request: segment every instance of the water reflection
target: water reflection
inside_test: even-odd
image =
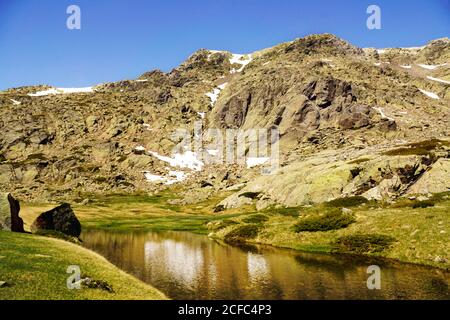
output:
[[[176,299],[450,299],[449,289],[450,275],[439,270],[401,264],[367,260],[344,256],[302,253],[296,251],[271,248],[248,247],[242,248],[234,247],[211,240],[206,237],[183,232],[149,233],[130,232],[124,233],[115,233],[103,231],[89,231],[82,234],[85,245],[103,255],[119,267],[161,290],[170,297]],[[366,269],[371,264],[379,264],[382,270],[382,290],[368,290],[366,284],[367,276]]]

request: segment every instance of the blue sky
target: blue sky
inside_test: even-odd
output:
[[[62,87],[78,87],[92,85],[103,82],[134,78],[146,71],[157,68],[167,72],[200,48],[227,50],[238,53],[250,52],[313,33],[333,33],[360,47],[371,47],[420,46],[433,39],[450,36],[450,0],[317,0],[313,1],[287,0],[101,0],[0,0],[0,89],[25,85],[46,84]],[[367,15],[366,10],[371,3],[381,7],[382,30],[369,30],[366,26]],[[66,29],[67,7],[74,4],[81,8],[81,30]]]

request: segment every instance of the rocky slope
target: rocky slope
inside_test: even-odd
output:
[[[145,73],[137,79],[104,84],[80,90],[60,90],[46,86],[15,88],[0,92],[0,191],[13,192],[23,199],[39,201],[58,198],[77,197],[81,200],[89,193],[152,191],[177,186],[185,202],[197,201],[224,190],[237,191],[218,205],[218,210],[255,201],[259,209],[276,204],[291,206],[320,202],[343,196],[362,195],[371,199],[394,198],[405,194],[449,191],[450,185],[450,125],[450,42],[448,38],[435,40],[420,48],[376,50],[358,48],[331,34],[310,36],[247,55],[239,55],[221,51],[199,50],[178,67],[168,73],[153,71]],[[194,137],[194,124],[201,121],[204,131],[213,128],[245,130],[259,128],[278,129],[280,133],[280,168],[273,175],[263,176],[257,166],[251,168],[245,163],[224,165],[206,163],[205,158],[218,156],[206,148],[191,152],[186,148],[173,155],[173,148],[180,142],[172,134],[178,129],[186,129]],[[205,145],[212,138],[205,134]]]

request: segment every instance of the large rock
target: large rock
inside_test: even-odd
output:
[[[24,232],[23,220],[20,218],[19,214],[20,208],[19,201],[14,198],[11,194],[7,193],[2,193],[0,196],[0,230],[4,230],[16,232]]]
[[[42,213],[33,223],[30,230],[34,233],[44,230],[51,230],[60,232],[73,237],[79,237],[81,233],[81,225],[79,221],[75,215],[70,205],[65,203],[49,211]]]
[[[437,162],[433,164],[430,170],[424,173],[418,181],[408,189],[408,194],[420,194],[437,193],[441,192],[450,191],[450,159],[446,159],[440,158]]]

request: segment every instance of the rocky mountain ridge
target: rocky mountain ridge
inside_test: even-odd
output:
[[[158,70],[145,73],[137,79],[104,84],[81,90],[60,90],[47,86],[23,87],[0,92],[0,105],[2,134],[0,138],[0,190],[6,192],[12,192],[25,199],[38,201],[78,195],[82,199],[86,193],[131,192],[154,192],[169,187],[179,189],[184,202],[195,201],[225,190],[241,189],[217,206],[223,208],[254,202],[261,208],[278,204],[290,206],[320,202],[343,196],[358,195],[376,199],[391,198],[406,194],[448,191],[450,187],[449,151],[450,79],[450,42],[448,38],[432,41],[424,47],[411,49],[360,49],[332,35],[326,34],[306,37],[246,55],[239,55],[223,51],[199,50],[178,67],[166,74]],[[271,176],[260,176],[259,168],[236,164],[228,165],[201,165],[199,171],[188,164],[201,163],[208,150],[202,150],[200,155],[188,150],[177,155],[171,153],[178,142],[171,137],[178,128],[193,133],[194,124],[202,121],[204,131],[211,128],[244,130],[257,128],[278,129],[280,133],[280,170]],[[249,192],[258,196],[254,198],[239,196]],[[439,182],[430,190],[430,179]],[[188,196],[183,189],[194,190]]]

